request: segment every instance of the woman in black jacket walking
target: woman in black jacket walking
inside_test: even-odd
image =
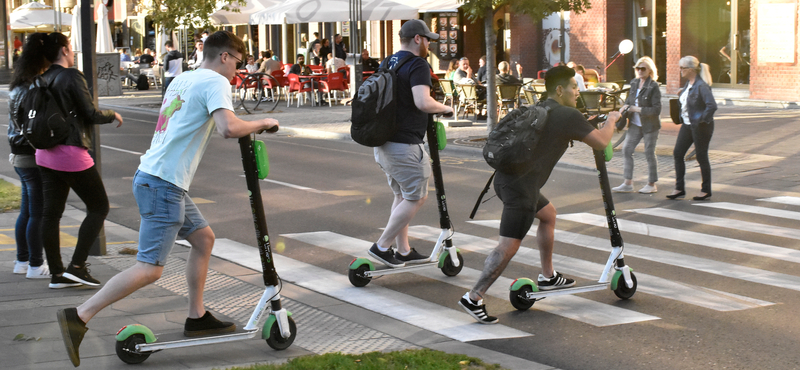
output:
[[[19,59],[15,62],[13,79],[9,85],[9,115],[8,138],[11,149],[10,161],[19,177],[21,184],[21,196],[20,213],[15,224],[15,236],[17,247],[17,256],[13,270],[14,274],[26,274],[27,278],[35,279],[50,278],[50,273],[43,259],[43,249],[40,231],[43,205],[42,186],[42,180],[39,169],[35,161],[35,150],[28,142],[22,134],[17,116],[20,103],[28,91],[35,78],[40,75],[51,65],[43,56],[44,40],[48,35],[44,33],[36,33],[29,36]]]
[[[649,170],[648,184],[641,188],[638,192],[646,194],[657,192],[656,182],[658,181],[658,164],[655,150],[660,128],[661,95],[657,80],[658,76],[655,64],[650,57],[641,57],[634,66],[638,77],[631,81],[631,86],[625,104],[619,112],[627,112],[618,122],[618,129],[624,128],[626,124],[630,123],[623,148],[624,162],[623,168],[624,176],[624,183],[612,189],[613,192],[630,192],[634,191],[632,182],[633,174],[633,152],[640,141],[644,139],[644,151]]]
[[[673,199],[682,198],[686,195],[684,178],[685,172],[685,165],[684,158],[690,146],[694,143],[697,161],[700,167],[702,180],[701,193],[693,197],[693,200],[708,200],[711,196],[711,172],[708,154],[709,146],[714,129],[714,122],[713,115],[717,108],[716,102],[710,87],[712,83],[708,65],[700,62],[695,56],[686,56],[680,59],[679,64],[681,77],[687,80],[687,85],[678,93],[681,110],[681,127],[677,137],[673,153],[675,163],[676,179],[675,191],[666,198]]]
[[[99,234],[109,209],[108,199],[100,175],[88,150],[92,145],[94,124],[110,123],[116,120],[122,126],[122,116],[110,110],[98,110],[88,90],[87,83],[81,71],[71,68],[74,64],[74,54],[68,38],[62,34],[54,32],[45,37],[45,52],[43,57],[53,64],[42,76],[50,86],[54,96],[70,111],[72,130],[64,143],[49,149],[36,149],[36,162],[41,171],[43,183],[44,209],[41,229],[44,247],[52,275],[50,287],[55,289],[82,285],[98,286],[100,282],[92,277],[86,263],[90,248]],[[70,263],[65,270],[61,260],[59,233],[59,226],[70,189],[74,191],[86,205],[86,215],[80,227],[76,246]]]

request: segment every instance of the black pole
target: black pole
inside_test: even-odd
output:
[[[13,42],[10,38],[7,25],[7,2],[4,1],[3,4],[0,4],[0,40],[3,44],[3,55],[0,55],[0,58],[2,58],[2,62],[0,68],[8,70],[9,68],[9,59],[12,54],[8,52],[10,49],[13,50]],[[8,81],[4,81],[3,83],[8,83]]]
[[[89,92],[92,97],[94,105],[98,107],[97,86],[97,75],[95,70],[96,60],[96,53],[94,48],[95,42],[94,8],[92,0],[80,0],[81,36],[80,45],[81,43],[82,71],[87,81]],[[96,169],[102,176],[101,165],[100,138],[99,126],[94,124],[92,128],[94,139],[90,150],[95,162]],[[106,254],[106,244],[104,228],[101,228],[97,238],[90,249],[89,254],[97,256]]]

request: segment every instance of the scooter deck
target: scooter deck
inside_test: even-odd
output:
[[[151,352],[165,349],[178,348],[198,345],[236,341],[255,337],[260,330],[246,331],[240,328],[233,332],[193,337],[187,337],[182,332],[171,332],[160,334],[155,334],[157,338],[156,342],[138,345],[141,352]]]
[[[603,290],[609,288],[609,283],[600,283],[584,286],[578,286],[566,288],[562,288],[549,290],[545,291],[531,292],[527,293],[528,299],[539,299],[551,296],[566,295],[595,291]]]
[[[438,268],[438,261],[434,262],[429,262],[413,264],[408,264],[403,267],[394,268],[390,267],[384,265],[379,262],[374,262],[380,267],[376,267],[376,270],[364,272],[365,277],[376,277],[378,276],[395,274],[432,267]]]

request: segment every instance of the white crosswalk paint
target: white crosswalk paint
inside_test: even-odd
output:
[[[620,231],[670,240],[712,248],[771,258],[797,263],[800,263],[800,251],[792,249],[780,247],[754,242],[684,230],[622,219],[617,219]],[[607,221],[605,216],[583,213],[557,215],[559,219],[567,220],[599,227],[607,227]]]
[[[721,293],[712,289],[677,282],[646,274],[633,266],[639,283],[637,291],[720,311],[730,311],[747,309],[771,305],[775,303],[729,293]],[[800,289],[800,278],[777,274],[766,271],[733,265],[675,253],[657,250],[625,243],[625,256],[640,258],[677,266],[728,276],[728,272],[767,284],[796,289]],[[553,261],[559,271],[589,279],[597,279],[602,271],[603,265],[569,257],[554,254]],[[611,249],[609,240],[559,230],[555,230],[555,241],[607,252]],[[486,239],[457,234],[459,248],[470,250],[485,254],[495,246],[496,242]],[[512,261],[532,265],[539,265],[538,250],[522,247]],[[468,221],[475,224],[499,229],[499,220]],[[796,280],[787,282],[780,279],[785,276]],[[536,231],[532,229],[527,235],[536,236]],[[418,227],[414,227],[414,236],[419,237],[417,233]],[[413,235],[410,227],[409,235]]]
[[[596,326],[607,326],[660,319],[657,317],[605,304],[576,296],[555,296],[536,303],[533,308]],[[289,234],[282,234],[281,236],[316,246],[358,257],[370,258],[367,252],[373,242],[366,241],[327,231]],[[447,277],[438,268],[427,268],[408,272],[430,278],[468,290],[473,287],[481,272],[465,266],[456,277]],[[505,300],[509,297],[509,288],[513,280],[501,276],[486,294]],[[440,230],[436,228],[432,241],[435,242]]]
[[[756,199],[759,201],[764,201],[782,204],[800,206],[800,197],[784,196],[773,197],[768,198]]]
[[[633,209],[628,212],[632,212],[647,215],[683,221],[695,224],[701,224],[732,229],[737,230],[763,234],[771,236],[778,236],[787,238],[800,240],[800,230],[796,229],[764,224],[725,218],[709,216],[686,212],[663,208],[647,208],[643,209]]]
[[[720,209],[742,212],[787,219],[800,221],[800,212],[789,211],[764,207],[747,205],[727,202],[712,202],[710,203],[695,203],[692,205],[699,206]]]
[[[481,340],[523,337],[531,334],[502,325],[482,325],[477,323],[464,312],[434,304],[418,298],[384,288],[374,284],[363,288],[353,287],[346,276],[277,254],[273,255],[276,268],[282,280],[296,284],[310,290],[315,291],[390,317],[462,342]],[[250,246],[223,238],[216,239],[212,255],[257,271],[262,271],[258,250]]]

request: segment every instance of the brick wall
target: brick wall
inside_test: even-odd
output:
[[[619,48],[619,43],[626,38],[626,30],[628,30],[628,22],[630,15],[629,10],[630,8],[629,1],[623,0],[606,0],[606,30],[607,34],[606,53],[606,63],[611,63],[610,58],[618,52]],[[625,79],[625,73],[627,68],[633,68],[632,54],[619,56],[615,62],[607,69],[605,79],[606,81],[611,82]],[[603,73],[603,69],[598,69],[599,74]],[[629,72],[628,75],[633,75]]]
[[[541,22],[534,22],[530,16],[526,15],[520,15],[512,13],[510,17],[511,43],[508,54],[511,61],[515,61],[522,65],[524,77],[536,78],[538,70],[542,69],[543,48],[542,31]]]
[[[758,16],[757,12],[758,4],[766,0],[753,0],[751,3],[751,54],[750,87],[750,97],[753,99],[760,99],[790,101],[800,101],[800,67],[797,52],[800,47],[800,33],[795,35],[795,56],[796,62],[792,65],[782,65],[771,63],[766,64],[758,63],[757,46],[757,32],[756,28]],[[800,12],[800,1],[796,1],[798,11]],[[797,13],[794,17],[798,17]]]
[[[676,94],[681,87],[680,74],[678,63],[681,57],[682,47],[681,49],[682,31],[682,7],[681,0],[667,0],[667,69],[666,73],[667,79],[667,84],[666,89],[668,94]]]
[[[581,14],[576,14],[572,13],[570,17],[569,46],[569,59],[579,64],[584,65],[586,69],[595,69],[601,76],[605,66],[604,62],[610,54],[607,54],[608,48],[608,42],[607,33],[608,31],[607,4],[609,0],[592,1],[592,8]],[[614,27],[619,27],[619,25],[614,25]]]

